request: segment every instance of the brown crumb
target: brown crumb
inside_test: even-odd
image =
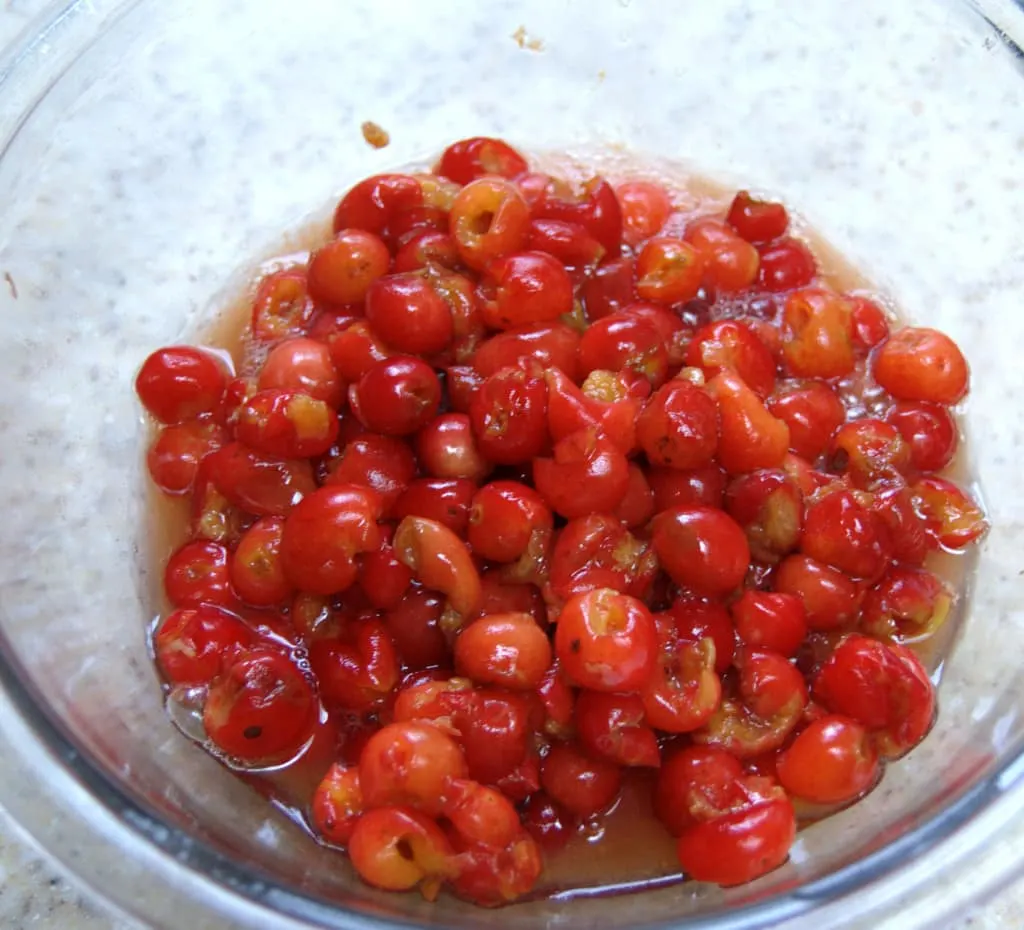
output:
[[[374,122],[370,121],[362,122],[361,131],[366,142],[374,148],[379,149],[386,147],[390,142],[390,136],[384,129]]]
[[[14,280],[9,271],[4,271],[4,278],[9,288],[12,298],[16,300],[18,299],[18,290]]]
[[[536,52],[543,50],[544,46],[542,40],[535,38],[529,36],[524,25],[520,25],[515,32],[511,36],[520,48]]]

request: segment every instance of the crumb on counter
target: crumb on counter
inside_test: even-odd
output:
[[[363,121],[361,128],[362,134],[366,142],[374,148],[379,149],[386,147],[390,142],[390,136],[383,128],[374,122],[370,121]]]
[[[602,83],[606,78],[606,72],[603,68],[597,72],[597,80]]]
[[[4,278],[8,286],[12,298],[16,300],[18,299],[18,290],[15,282],[10,272],[5,270],[4,274]]]
[[[529,36],[525,27],[521,24],[511,36],[520,48],[537,52],[543,50],[544,46],[542,40]]]

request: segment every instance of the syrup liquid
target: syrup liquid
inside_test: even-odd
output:
[[[611,810],[581,827],[565,848],[547,857],[545,871],[531,897],[571,898],[634,892],[684,881],[675,856],[675,841],[654,817],[650,799],[656,775],[649,770],[625,770],[621,795]],[[656,180],[670,190],[676,211],[666,227],[666,234],[681,234],[688,222],[700,215],[723,216],[736,189],[691,173],[677,163],[637,158],[635,154],[613,149],[599,153],[541,155],[530,160],[535,169],[578,183],[600,173],[614,184],[631,179]],[[205,323],[184,340],[210,347],[231,359],[236,371],[250,370],[261,361],[246,337],[255,285],[266,272],[305,262],[310,252],[330,238],[330,205],[232,280],[211,303]],[[324,725],[292,761],[269,769],[247,769],[225,758],[205,740],[201,722],[202,691],[167,693],[169,716],[188,738],[198,741],[288,817],[315,836],[307,820],[310,799],[319,780],[336,757],[339,737],[332,725]],[[973,550],[965,554],[934,553],[925,564],[957,593],[948,621],[930,638],[914,647],[939,684],[944,658],[954,646],[969,602]],[[158,585],[167,557],[188,538],[188,500],[168,497],[149,487],[149,541],[154,587],[151,593],[157,619],[171,609]],[[869,294],[888,310],[894,326],[901,322],[897,308],[874,290],[868,279],[798,217],[791,217],[791,231],[810,245],[818,262],[821,281],[837,291]],[[853,382],[840,389],[853,417],[871,415],[878,410],[877,392]],[[962,446],[944,475],[977,493]],[[796,804],[801,824],[811,823],[836,811],[836,807]],[[300,667],[306,666],[303,647],[291,647]],[[411,171],[430,170],[423,164],[404,169]],[[899,778],[898,763],[889,777]]]

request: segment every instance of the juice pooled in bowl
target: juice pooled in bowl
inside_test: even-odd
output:
[[[178,725],[327,844],[346,850],[361,878],[380,888],[436,894],[443,888],[483,906],[535,894],[597,894],[686,878],[734,886],[784,863],[799,825],[855,802],[927,734],[936,710],[933,680],[963,598],[964,553],[986,529],[982,512],[964,489],[955,407],[968,392],[968,366],[954,342],[928,327],[905,327],[829,249],[792,225],[785,206],[674,173],[668,181],[612,157],[608,179],[557,157],[535,165],[500,140],[470,139],[448,147],[434,171],[373,176],[351,188],[305,250],[267,264],[241,308],[222,317],[206,348],[167,347],[146,359],[135,387],[159,427],[147,455],[162,500],[153,509],[170,549],[164,574],[166,608],[153,630],[153,648]]]

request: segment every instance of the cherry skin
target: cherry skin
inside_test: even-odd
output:
[[[260,373],[257,386],[259,390],[272,389],[299,390],[335,409],[341,406],[344,396],[344,387],[331,358],[329,347],[321,341],[297,336],[277,344],[268,354]]]
[[[458,194],[450,211],[450,227],[460,259],[471,268],[481,270],[492,260],[519,250],[525,245],[529,232],[530,210],[520,192],[510,182],[494,177],[482,177],[467,184]]]
[[[709,464],[717,451],[719,435],[719,413],[714,400],[704,389],[686,381],[676,379],[658,389],[645,407],[637,422],[637,438],[651,465],[681,469],[695,469]]]
[[[484,321],[492,328],[505,330],[516,326],[553,321],[571,311],[573,298],[571,281],[565,269],[558,260],[543,252],[521,252],[496,258],[487,265],[480,286],[486,298],[483,309]]]
[[[412,354],[430,354],[439,352],[448,346],[454,335],[454,324],[450,308],[426,276],[418,272],[379,276],[369,287],[366,296],[366,318],[378,336],[391,347],[400,352]]]
[[[436,415],[440,401],[441,389],[437,376],[431,367],[421,360],[413,357],[396,357],[379,362],[368,369],[358,381],[349,387],[349,399],[355,414],[368,429],[387,435],[404,436],[416,432]]]
[[[664,187],[653,182],[640,180],[622,183],[615,188],[615,193],[621,207],[623,224],[623,238],[628,245],[635,247],[658,233],[664,225],[672,208],[670,197]]]
[[[333,218],[333,228],[336,233],[347,228],[354,228],[381,235],[386,234],[387,227],[395,216],[423,204],[423,188],[416,178],[402,174],[383,174],[370,177],[358,183],[344,195],[337,205]]]
[[[750,881],[781,865],[786,859],[796,831],[795,815],[791,802],[783,795],[693,826],[680,835],[676,851],[683,869],[693,880],[711,882],[728,886]]]
[[[512,465],[529,461],[541,452],[548,442],[547,427],[547,389],[543,378],[524,369],[508,367],[500,370],[486,379],[470,400],[469,414],[477,445],[484,457],[498,464]]]
[[[256,634],[235,614],[209,604],[179,609],[166,616],[154,636],[154,652],[161,671],[171,684],[206,684],[218,678],[237,656],[247,648],[255,644]]]
[[[148,450],[146,458],[147,468],[154,482],[165,494],[182,495],[191,492],[196,482],[200,464],[207,455],[225,443],[227,434],[217,423],[207,420],[194,420],[163,427]]]
[[[440,814],[443,810],[454,779],[465,778],[468,772],[463,752],[454,738],[433,725],[416,721],[390,723],[372,735],[363,749],[359,761],[360,784],[365,802],[368,807],[398,804],[406,804],[432,816]]]
[[[636,290],[641,298],[661,304],[679,303],[693,298],[699,289],[704,268],[703,259],[698,251],[683,240],[666,237],[649,239],[638,254],[636,267],[637,279]]]
[[[387,246],[381,238],[367,231],[358,229],[344,229],[337,232],[334,239],[313,254],[308,270],[308,286],[310,297],[319,302],[338,305],[357,304],[363,300],[374,281],[386,273],[390,263],[390,255]]]
[[[789,426],[790,450],[813,463],[824,452],[832,435],[844,423],[846,413],[841,401],[827,384],[816,380],[773,396],[768,402],[769,412]]]
[[[204,705],[203,722],[207,735],[218,748],[229,755],[248,762],[265,761],[280,761],[295,752],[312,735],[317,712],[316,699],[311,685],[298,669],[282,654],[269,649],[257,648],[238,656],[211,688]]]
[[[939,472],[950,463],[957,449],[959,438],[956,423],[946,407],[934,403],[901,401],[896,403],[886,416],[886,420],[897,429],[908,447],[910,464],[920,472]]]
[[[878,755],[867,730],[856,721],[836,715],[816,719],[798,735],[792,745],[781,754],[777,766],[780,782],[792,795],[817,803],[831,804],[851,801],[866,791],[878,777]]]
[[[161,349],[148,356],[136,378],[135,389],[144,407],[160,422],[168,424],[180,423],[215,411],[226,386],[226,370],[223,364],[211,354],[192,347],[183,346]]]
[[[302,268],[287,268],[267,274],[258,285],[251,309],[251,332],[255,341],[262,344],[271,344],[290,337],[303,335],[314,314],[315,306],[309,295],[306,270]]]
[[[548,795],[563,807],[579,818],[590,816],[609,807],[618,794],[621,786],[620,769],[612,763],[589,756],[576,746],[564,743],[554,743],[544,760],[541,773],[542,784]]]
[[[886,757],[898,757],[920,742],[932,724],[935,706],[934,688],[918,658],[907,648],[855,634],[843,640],[821,668],[814,682],[814,695],[834,712],[850,717],[872,731],[879,751]]]
[[[684,234],[684,240],[696,248],[703,262],[702,284],[705,288],[716,294],[741,293],[756,280],[761,258],[756,248],[735,233],[725,224],[710,218],[701,218],[689,224]]]
[[[355,582],[359,571],[354,556],[379,548],[381,536],[377,523],[382,503],[376,492],[364,487],[340,484],[320,489],[307,496],[293,508],[285,520],[281,542],[281,555],[285,577],[298,589],[314,594],[330,595],[346,590]]]
[[[877,382],[898,400],[928,402],[949,405],[957,403],[966,394],[969,377],[968,366],[958,346],[948,337],[933,329],[922,327],[907,327],[896,332],[883,344],[874,358],[873,373]]]
[[[497,175],[505,178],[514,179],[528,170],[527,162],[518,152],[502,140],[486,137],[475,137],[454,143],[445,150],[437,166],[437,173],[460,184],[465,185],[485,175]]]
[[[789,219],[786,208],[780,203],[754,198],[748,191],[742,190],[736,194],[731,204],[725,221],[736,230],[737,234],[752,243],[766,243],[779,238],[784,235],[788,227]]]
[[[597,691],[636,691],[645,681],[654,663],[655,633],[650,613],[640,601],[610,589],[597,589],[573,597],[563,608],[556,627],[555,651],[567,676],[576,684]]]
[[[551,646],[547,636],[530,615],[521,613],[498,613],[479,618],[463,630],[456,641],[454,653],[456,670],[477,682],[507,687],[512,690],[531,690],[539,686],[551,662],[552,656]]]
[[[745,534],[736,522],[722,511],[706,507],[682,507],[660,513],[653,522],[652,544],[662,566],[674,581],[698,594],[713,596],[725,594],[738,587],[746,573],[750,558],[749,548]]]
[[[758,282],[765,290],[777,292],[786,291],[805,286],[811,283],[817,273],[817,267],[813,256],[807,246],[799,240],[788,238],[781,238],[760,248],[760,263],[758,275]]]

